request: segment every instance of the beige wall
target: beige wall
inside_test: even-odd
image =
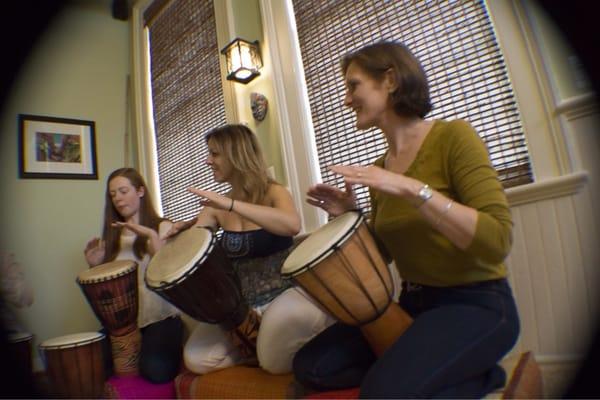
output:
[[[268,165],[273,168],[276,180],[287,186],[286,174],[282,157],[281,132],[278,119],[277,109],[274,105],[277,100],[275,96],[272,64],[267,39],[263,34],[260,10],[258,0],[230,0],[230,11],[229,20],[232,25],[229,29],[229,37],[227,43],[219,43],[220,49],[237,36],[250,41],[258,40],[262,52],[263,64],[261,75],[248,84],[232,83],[235,94],[237,111],[238,122],[245,123],[257,134]],[[265,95],[269,102],[268,113],[263,121],[258,121],[253,118],[250,106],[250,95],[253,91]]]
[[[105,180],[110,171],[124,165],[125,104],[127,75],[129,71],[129,28],[127,23],[112,18],[109,1],[82,1],[68,6],[53,21],[30,54],[5,104],[0,120],[1,137],[0,152],[2,203],[0,218],[3,227],[2,250],[14,253],[34,291],[34,302],[32,306],[17,313],[24,327],[35,335],[36,344],[46,339],[66,334],[98,329],[99,325],[75,281],[78,272],[86,268],[82,251],[88,238],[100,233]],[[96,140],[99,180],[18,179],[17,152],[17,117],[20,113],[89,120],[96,122]]]

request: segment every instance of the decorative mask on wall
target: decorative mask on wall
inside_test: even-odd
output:
[[[250,94],[252,115],[257,121],[261,121],[265,118],[268,108],[268,102],[267,98],[263,95],[259,93],[254,92]]]

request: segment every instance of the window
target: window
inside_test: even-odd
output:
[[[492,161],[505,188],[532,182],[532,174],[526,142],[512,89],[485,5],[480,1],[402,1],[380,0],[363,1],[345,0],[292,0],[303,62],[319,160],[323,182],[342,187],[344,182],[326,169],[331,164],[370,164],[385,151],[384,137],[378,130],[356,131],[351,111],[343,107],[344,87],[338,62],[345,53],[377,40],[392,39],[404,42],[420,60],[428,76],[431,97],[434,108],[427,118],[465,119],[471,122],[486,144]],[[370,211],[367,187],[357,188],[358,205],[366,212]]]
[[[195,216],[199,208],[189,207],[197,201],[196,196],[187,192],[187,188],[191,186],[222,192],[228,189],[226,185],[214,182],[210,169],[205,166],[207,151],[203,135],[210,129],[225,124],[226,120],[217,42],[213,0],[155,0],[144,14],[144,20],[149,32],[150,66],[153,112],[155,126],[161,198],[164,215],[170,219],[181,220]]]

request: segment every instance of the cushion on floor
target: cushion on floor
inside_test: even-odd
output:
[[[175,393],[174,381],[170,381],[166,383],[157,384],[146,380],[139,376],[133,376],[121,377],[113,376],[106,381],[104,388],[104,394],[106,398],[113,399],[171,399],[175,398]]]
[[[311,392],[294,381],[293,374],[279,375],[273,375],[259,368],[243,366],[235,366],[203,375],[197,375],[188,371],[181,373],[175,380],[175,386],[177,398],[184,399],[201,399],[214,398],[241,399],[276,399],[293,398],[316,399],[357,399],[359,394],[359,387],[333,391],[317,392]],[[484,399],[541,398],[543,394],[540,370],[531,351],[505,358],[501,363],[507,374],[508,381],[505,387],[487,395]]]
[[[293,397],[293,384],[294,379],[292,374],[274,375],[256,367],[240,366],[236,366],[202,375],[197,375],[191,372],[184,372],[177,376],[175,384],[178,399],[199,399],[214,398],[241,399],[280,399]]]
[[[358,399],[360,388],[356,387],[354,388],[344,389],[331,391],[319,392],[308,395],[303,399]]]

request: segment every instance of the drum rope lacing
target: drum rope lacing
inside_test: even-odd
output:
[[[359,216],[349,229],[326,251],[317,256],[312,260],[308,262],[302,267],[292,272],[286,274],[282,276],[285,279],[290,279],[294,276],[302,273],[308,270],[313,266],[319,263],[325,259],[333,253],[340,249],[346,241],[346,240],[350,238],[354,232],[356,227],[357,227],[364,221],[364,217],[361,210],[357,209],[352,212],[357,212]]]
[[[364,238],[359,231],[355,231],[358,235],[358,242],[364,254],[366,254],[380,281],[389,295],[388,300],[380,310],[369,294],[367,289],[358,276],[347,256],[342,252],[336,253],[342,262],[344,268],[354,280],[354,282],[369,302],[375,312],[374,316],[366,321],[362,321],[358,318],[351,311],[335,294],[334,290],[321,279],[313,268],[309,268],[306,272],[310,273],[314,278],[320,282],[328,293],[337,303],[357,324],[362,325],[372,322],[381,316],[385,311],[391,302],[391,294],[392,288],[388,287],[385,280],[376,266],[377,265],[371,253],[367,248],[364,242]],[[327,305],[323,305],[332,314],[336,314]],[[339,249],[342,246],[335,246],[335,249]],[[388,276],[388,281],[391,281],[391,276]]]

